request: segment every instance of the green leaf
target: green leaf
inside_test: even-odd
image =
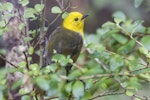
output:
[[[16,81],[12,84],[11,89],[12,90],[13,90],[21,86],[22,82],[22,79],[20,79]]]
[[[142,100],[140,98],[136,98],[133,100]]]
[[[32,59],[32,57],[30,56],[27,57],[28,62],[30,62]]]
[[[106,28],[98,28],[96,31],[96,32],[100,38],[101,37],[105,35],[105,33],[106,33],[110,30]]]
[[[6,54],[6,50],[4,49],[0,49],[0,54],[5,55]]]
[[[31,73],[33,73],[35,75],[39,75],[40,71],[39,65],[35,63],[36,64],[31,64],[29,65],[29,69],[31,69]]]
[[[92,87],[93,83],[93,79],[89,79],[88,81],[87,79],[85,86],[86,84],[85,89],[88,89]]]
[[[113,71],[122,66],[123,66],[124,63],[122,58],[119,56],[113,56],[110,60],[109,66],[110,64],[110,69]]]
[[[135,90],[140,89],[142,88],[142,84],[140,84],[139,79],[136,77],[131,77],[128,82],[127,85],[128,83],[127,88],[128,89],[137,89]]]
[[[49,90],[50,86],[49,88],[49,81],[45,79],[42,77],[37,77],[36,80],[36,84],[43,90],[47,90],[45,91]]]
[[[142,43],[146,49],[150,50],[150,36],[144,36],[141,40]]]
[[[150,34],[150,27],[146,27],[146,33],[149,34]]]
[[[25,37],[24,36],[24,41],[28,42],[32,40],[33,40],[33,38],[29,36]]]
[[[20,5],[25,6],[29,4],[29,0],[19,0],[19,4],[22,4]]]
[[[35,53],[36,55],[40,56],[40,50],[36,50]]]
[[[91,35],[86,36],[85,40],[86,38],[86,42],[87,44],[92,43],[99,43],[99,38],[97,38],[97,36],[93,34],[89,34]]]
[[[4,98],[3,91],[0,91],[0,100],[4,100],[2,99]]]
[[[114,20],[117,21],[115,22],[119,24],[121,21],[125,21],[126,19],[126,17],[124,13],[120,11],[118,11],[112,14],[114,15],[111,15],[115,18],[118,18]]]
[[[92,52],[96,50],[97,51],[103,51],[107,49],[103,46],[104,45],[93,43],[89,43],[91,44],[88,44],[87,48],[91,48],[89,49],[94,50]]]
[[[12,11],[14,7],[12,3],[8,2],[7,2],[3,4],[4,9],[8,11],[9,12],[11,12]]]
[[[3,14],[2,19],[3,19],[7,19],[13,17],[14,17],[14,13],[8,13],[4,15]],[[8,22],[10,20],[7,20],[7,21],[5,20],[6,22],[6,23],[10,23]]]
[[[34,52],[34,47],[32,46],[30,46],[28,50],[28,52],[31,56]]]
[[[5,33],[4,29],[0,28],[0,36],[3,35],[4,31]]]
[[[58,81],[56,81],[53,77],[51,81],[50,79],[49,86],[50,87],[48,91],[47,90],[47,95],[50,96],[54,96],[58,91]],[[60,80],[59,82],[61,82]]]
[[[55,6],[51,8],[51,13],[57,14],[62,13],[62,10],[59,8],[61,7]]]
[[[48,66],[51,71],[54,72],[56,71],[58,67],[56,63],[54,63]]]
[[[68,78],[70,79],[68,80],[72,80],[77,78],[77,77],[82,75],[81,71],[77,70],[73,71],[70,73]]]
[[[145,68],[147,69],[143,69],[131,72],[134,74],[138,74],[138,75],[142,73],[146,73],[150,72],[150,68]]]
[[[145,27],[144,25],[143,27],[143,20],[138,20],[133,22],[132,20],[129,20],[125,22],[125,25],[123,25],[124,30],[126,30],[128,33],[124,33],[129,35],[131,34],[128,34],[131,33],[134,34],[139,33],[144,33],[146,28]]]
[[[24,18],[37,18],[35,16],[36,10],[32,8],[27,8],[25,9]]]
[[[25,23],[20,23],[19,26],[19,30],[21,30],[25,27]]]
[[[3,20],[1,21],[0,22],[0,26],[1,28],[5,27],[6,24],[4,20]]]
[[[26,67],[26,61],[22,61],[18,63],[18,66],[24,68]]]
[[[69,56],[67,57],[62,54],[55,54],[54,56],[53,54],[52,61],[57,62],[62,66],[66,66],[69,62],[73,62],[72,61]]]
[[[44,4],[36,4],[35,7],[34,7],[37,12],[41,12],[44,8]]]
[[[134,23],[128,27],[131,27],[132,33],[136,34],[137,33],[144,33],[146,28],[145,27],[144,25],[143,27],[143,22],[145,21],[142,20],[136,20],[138,21],[134,21]]]
[[[17,68],[9,68],[8,71],[9,73],[13,73],[17,71]]]
[[[139,49],[140,53],[144,54],[148,54],[149,53],[147,48],[143,47],[140,47]]]
[[[84,86],[82,82],[81,81],[77,81],[73,84],[73,88],[72,92],[74,97],[78,100],[80,100],[80,99],[84,94]]]
[[[115,23],[108,21],[106,22],[102,25],[103,29],[105,27],[114,27],[115,25]]]
[[[39,65],[35,63],[36,64],[31,64],[30,63],[29,68],[36,73],[38,72],[40,68],[39,69]]]
[[[121,46],[118,50],[118,52],[122,54],[126,54],[130,52],[132,52],[133,48],[135,47],[135,43],[137,43],[133,40],[131,40],[128,42],[123,46]]]
[[[137,8],[142,4],[143,0],[134,0],[134,4],[135,8]]]
[[[67,12],[65,12],[62,14],[62,18],[64,19],[70,14]]]
[[[65,87],[66,90],[69,94],[72,90],[72,82],[70,82],[66,84]]]
[[[105,90],[106,88],[107,90],[107,86],[108,87],[106,83],[102,83],[101,82],[100,87]]]
[[[114,18],[115,23],[118,25],[123,21],[122,19],[118,18]]]
[[[120,34],[115,33],[111,35],[113,36],[112,37],[117,41],[122,44],[123,44],[127,43],[128,39]]]
[[[132,91],[128,90],[126,92],[127,97],[128,96],[133,96],[134,94]]]
[[[22,88],[19,90],[19,94],[21,94],[21,95],[29,93],[29,90],[25,89],[26,88]]]
[[[102,90],[106,90],[110,84],[112,86],[113,83],[114,85],[113,80],[113,79],[105,77],[102,77],[100,81],[98,81],[97,85],[98,83],[98,88],[99,86]]]
[[[51,66],[49,64],[48,66],[44,66],[41,70],[40,68],[40,73],[45,74],[49,74],[51,71],[49,67]]]
[[[31,100],[29,95],[23,95],[22,97],[21,95],[21,100]]]

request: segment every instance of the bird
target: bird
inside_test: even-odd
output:
[[[50,35],[47,43],[46,46],[47,57],[46,62],[47,64],[51,64],[52,63],[51,59],[54,54],[54,50],[59,54],[63,54],[65,56],[70,56],[70,58],[74,61],[72,62],[76,62],[77,58],[78,58],[81,51],[83,45],[84,33],[84,27],[85,19],[86,19],[88,15],[87,14],[83,15],[82,13],[78,12],[70,12],[67,17],[63,20],[62,25],[58,26]],[[68,75],[71,69],[72,65],[70,64],[69,64],[65,67],[66,71],[66,75]]]

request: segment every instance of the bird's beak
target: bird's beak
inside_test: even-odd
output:
[[[83,20],[89,16],[90,15],[86,14],[82,16],[81,20]]]

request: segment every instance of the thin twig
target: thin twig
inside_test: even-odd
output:
[[[4,28],[8,27],[7,26],[10,22],[10,21],[14,19],[14,17],[11,17],[8,21],[7,23],[5,19],[4,22],[5,20],[5,24]]]
[[[20,68],[19,67],[9,61],[1,55],[0,54],[0,58],[1,58],[8,63],[16,68]]]
[[[140,42],[134,38],[133,37],[132,35],[133,33],[128,32],[122,28],[119,24],[115,25],[121,30],[123,31],[121,32],[123,32],[127,35],[138,44],[143,47],[145,46]]]
[[[68,0],[68,1],[65,8],[63,10],[62,8],[62,13],[58,14],[55,18],[48,26],[48,28],[57,21],[58,18],[70,7],[70,0]]]
[[[29,67],[28,56],[25,51],[23,53],[25,57],[26,63],[26,67],[28,71],[29,69]]]
[[[35,48],[41,43],[42,45],[41,40],[44,39],[45,35],[46,32],[45,31],[42,35],[42,38],[39,38],[39,39],[33,47]]]
[[[138,69],[134,70],[128,72],[131,73],[133,73],[137,71],[140,71],[146,69],[150,69],[150,67],[145,67],[143,68]]]
[[[80,80],[84,80],[96,78],[107,77],[114,77],[114,74],[98,74],[96,75],[83,76],[76,79]],[[128,73],[130,74],[119,73],[118,76],[127,76],[132,77],[136,75],[134,74]],[[60,76],[60,77],[65,80],[68,80],[68,77],[63,75]]]
[[[101,97],[112,95],[118,95],[125,94],[125,91],[121,92],[111,93],[101,94],[96,96],[88,100],[93,100],[98,98]]]
[[[107,77],[112,77],[112,74],[98,74],[96,75],[84,76],[77,78],[80,80],[84,80],[96,78]]]
[[[140,99],[143,100],[150,100],[150,98],[144,96],[134,95],[132,96]]]
[[[55,99],[60,97],[53,97],[45,99],[46,100],[50,100]]]
[[[97,63],[101,65],[103,69],[107,71],[108,69],[98,58],[94,58]],[[87,45],[85,41],[84,42],[84,46],[85,46],[88,53],[91,54],[92,54],[92,52],[90,48],[87,48]]]
[[[60,7],[62,10],[63,8],[63,6],[61,2],[59,1],[61,0],[56,0],[56,1]]]
[[[82,71],[83,71],[83,68],[75,63],[70,63],[78,69]]]
[[[108,77],[114,77],[114,75],[112,74],[98,74],[96,75],[84,76],[77,78],[80,80],[85,80],[95,78]],[[127,74],[119,73],[118,76],[127,76],[132,77],[136,75],[132,74]]]

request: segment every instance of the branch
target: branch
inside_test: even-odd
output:
[[[29,66],[28,57],[25,51],[23,53],[25,57],[26,62],[26,66],[27,70],[29,70]]]
[[[143,100],[150,100],[150,98],[144,96],[134,95],[132,96],[140,99]]]
[[[93,75],[80,77],[77,79],[81,80],[85,80],[95,78],[108,77],[114,77],[116,75],[110,74],[96,74],[98,75]],[[127,74],[119,73],[118,76],[127,76],[132,77],[136,75],[132,74]]]
[[[80,80],[84,80],[96,78],[107,77],[113,77],[117,75],[111,74],[99,74],[95,75],[83,76],[76,79]],[[135,74],[127,73],[129,74],[119,73],[118,76],[127,76],[131,77],[135,76]],[[68,77],[63,75],[60,76],[60,77],[65,80],[68,80]]]
[[[46,100],[50,100],[60,98],[58,97],[53,97],[45,99]]]
[[[143,68],[138,69],[134,70],[128,72],[131,73],[133,73],[137,71],[140,71],[146,69],[150,69],[150,67],[145,67]]]
[[[20,68],[19,67],[9,61],[1,55],[0,54],[0,58],[1,58],[8,63],[16,68]]]
[[[93,100],[98,98],[101,97],[112,95],[118,95],[125,94],[125,91],[122,92],[110,93],[101,94],[94,97],[88,100]]]
[[[75,65],[75,67],[83,72],[83,68],[75,63],[71,63],[74,67]]]
[[[115,25],[123,32],[127,35],[138,44],[143,47],[145,46],[140,42],[134,38],[133,37],[132,35],[133,33],[128,32],[122,28],[119,24]],[[133,32],[134,32],[134,31],[133,30]]]
[[[103,69],[107,71],[108,69],[98,58],[94,58],[97,63],[101,65]],[[87,48],[87,45],[85,41],[84,40],[84,45],[86,49],[89,54],[93,54],[92,53],[91,49]]]
[[[62,13],[58,14],[54,20],[48,25],[48,28],[57,21],[58,18],[65,12],[66,12],[66,11],[70,6],[70,0],[68,0],[66,6],[67,7],[62,7],[65,9],[62,9]],[[59,0],[57,0],[57,1],[58,1]]]
[[[62,1],[61,3],[60,0],[56,0],[56,1],[62,10],[64,8],[63,5],[63,0]]]

